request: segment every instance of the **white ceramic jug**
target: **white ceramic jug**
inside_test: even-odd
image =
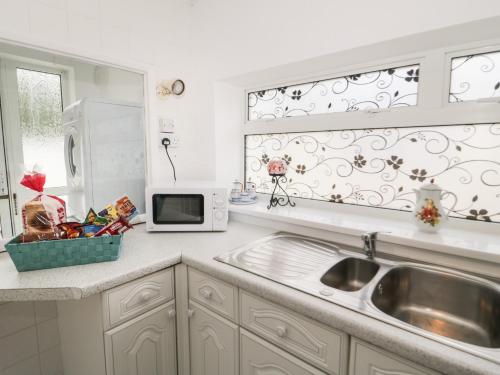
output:
[[[444,221],[447,220],[450,213],[454,208],[457,202],[457,197],[453,192],[445,191],[431,180],[431,182],[420,187],[420,189],[414,189],[416,196],[416,200],[415,209],[413,213],[415,222],[418,228],[424,231],[431,232],[437,232],[442,226]],[[454,197],[455,201],[452,207],[451,207],[446,214],[441,204],[442,199],[450,195]]]

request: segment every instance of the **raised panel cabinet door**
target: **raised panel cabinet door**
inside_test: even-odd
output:
[[[351,345],[350,368],[349,374],[352,375],[437,375],[437,373],[429,369],[423,367],[405,359],[399,357],[394,354],[385,351],[372,345],[365,343],[352,337]]]
[[[210,311],[202,306],[190,301],[190,307],[189,314],[191,315],[189,323],[190,339],[191,375],[237,375],[239,363],[238,359],[239,351],[238,326]]]
[[[105,333],[106,354],[108,375],[176,375],[176,345],[174,300],[166,305],[160,306],[144,314]]]
[[[240,333],[240,347],[241,375],[324,375],[326,374],[282,350],[241,328]]]

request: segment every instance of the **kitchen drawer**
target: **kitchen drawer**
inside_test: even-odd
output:
[[[338,375],[347,373],[347,359],[349,347],[348,343],[349,339],[348,335],[314,321],[275,304],[254,296],[244,291],[240,291],[241,326],[246,328],[328,373]]]
[[[170,268],[130,282],[107,291],[103,292],[103,309],[105,330],[122,323],[174,298],[174,291],[173,270]]]
[[[221,315],[237,323],[238,315],[238,288],[189,267],[188,273],[189,293],[189,298],[207,307]]]
[[[240,334],[240,348],[241,346],[240,356],[241,368],[240,375],[325,375],[325,373],[315,368],[256,336],[251,333],[241,329]]]
[[[385,351],[379,348],[361,341],[352,337],[351,344],[350,367],[349,375],[362,375],[371,374],[390,375],[394,374],[401,375],[437,375],[437,373],[431,370],[399,357],[396,355]]]

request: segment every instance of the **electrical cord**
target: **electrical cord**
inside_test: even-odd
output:
[[[171,142],[169,138],[163,138],[162,140],[162,144],[164,145],[166,153],[172,167],[173,173],[174,181],[176,181],[176,171],[175,166],[172,160],[168,150],[168,146],[172,143]]]

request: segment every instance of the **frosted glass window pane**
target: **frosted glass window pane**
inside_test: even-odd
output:
[[[19,109],[24,163],[27,168],[31,168],[35,163],[42,166],[47,176],[46,187],[60,187],[66,185],[66,172],[64,158],[64,139],[62,123],[62,103],[61,80],[60,75],[17,68],[17,74]]]
[[[496,97],[500,96],[500,52],[494,52],[453,58],[451,62],[451,77],[449,98],[449,102],[457,102],[474,100],[484,98]]]
[[[500,124],[465,125],[330,131],[257,135],[248,135],[245,140],[246,162],[246,180],[256,182],[258,192],[271,194],[273,186],[265,165],[274,158],[284,159],[289,165],[287,176],[286,190],[291,196],[339,203],[411,211],[415,201],[414,189],[433,179],[444,189],[454,192],[459,197],[451,215],[460,218],[500,222]],[[455,202],[449,195],[443,202],[445,207],[452,208]]]
[[[289,117],[338,112],[346,112],[370,109],[385,109],[389,108],[413,106],[417,104],[417,99],[419,75],[419,65],[412,65],[352,75],[307,83],[252,92],[248,94],[248,117],[249,121],[263,119]]]

